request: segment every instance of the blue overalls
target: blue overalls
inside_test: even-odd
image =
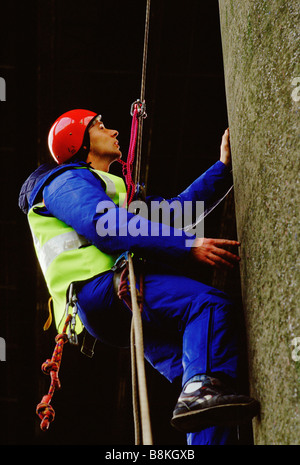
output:
[[[237,377],[238,349],[234,305],[225,293],[180,274],[174,263],[186,259],[190,252],[190,248],[186,246],[186,238],[191,236],[163,236],[161,226],[157,225],[153,236],[131,237],[118,234],[122,226],[121,222],[130,218],[120,219],[116,229],[117,234],[112,236],[99,237],[96,230],[97,221],[106,221],[111,212],[97,213],[97,206],[100,201],[108,199],[99,181],[87,170],[69,170],[62,171],[43,186],[43,198],[49,212],[72,227],[105,253],[121,253],[128,249],[149,259],[144,274],[144,304],[142,313],[145,357],[153,367],[171,382],[182,376],[182,385],[196,374],[224,374],[234,381]],[[125,328],[129,329],[131,314],[124,304],[124,313],[117,320],[111,310],[114,302],[113,271],[108,271],[86,283],[78,292],[79,316],[89,332],[103,342],[118,345],[118,332],[121,339]],[[206,209],[227,190],[231,182],[230,172],[222,162],[218,161],[176,198],[180,201],[204,201]],[[220,444],[233,443],[234,430],[230,428],[213,427],[186,436],[189,445]]]
[[[182,385],[196,374],[222,373],[234,380],[236,377],[238,361],[238,346],[236,334],[234,305],[225,294],[209,286],[161,267],[151,266],[144,274],[144,302],[142,316],[144,335],[144,349],[145,357],[152,366],[171,382],[182,376]],[[130,323],[130,312],[124,305],[124,313],[120,315],[108,313],[108,309],[114,305],[113,272],[108,272],[86,284],[78,294],[79,314],[83,323],[91,334],[106,343],[115,344],[117,338],[115,320],[119,319],[122,332],[118,337],[123,341],[124,329],[129,335]],[[233,444],[236,429],[215,427],[196,433],[188,433],[187,438],[188,444]]]

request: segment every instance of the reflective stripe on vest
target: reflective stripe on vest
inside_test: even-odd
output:
[[[82,236],[77,234],[75,230],[54,237],[50,239],[42,246],[40,245],[39,241],[36,236],[32,233],[34,243],[38,257],[41,268],[44,275],[46,274],[48,268],[54,259],[58,257],[61,253],[79,248],[91,244]]]

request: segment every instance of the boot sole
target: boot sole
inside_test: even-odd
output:
[[[174,416],[171,420],[171,425],[178,430],[185,433],[193,432],[197,432],[203,429],[214,426],[235,426],[244,424],[249,422],[259,413],[259,404],[255,399],[250,402],[218,405],[188,412]]]

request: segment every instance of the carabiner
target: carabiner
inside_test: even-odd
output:
[[[146,104],[144,100],[142,103],[140,99],[137,99],[136,101],[132,103],[130,112],[131,116],[133,116],[135,107],[136,105],[138,112],[138,117],[142,117],[144,120],[147,116],[146,109]]]
[[[68,301],[66,307],[66,315],[67,317],[69,313],[69,309],[70,305],[73,308],[72,317],[69,323],[69,330],[67,334],[70,343],[74,345],[78,345],[78,338],[77,334],[75,330],[76,322],[76,317],[78,312],[77,307],[77,298],[74,289],[73,283],[71,283],[69,290],[69,294]]]

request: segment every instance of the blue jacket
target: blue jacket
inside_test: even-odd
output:
[[[116,216],[112,208],[105,212],[97,212],[97,205],[102,201],[110,201],[100,180],[88,169],[73,169],[80,167],[89,168],[87,164],[83,162],[58,166],[42,165],[28,178],[22,187],[19,199],[19,206],[26,214],[32,206],[43,199],[47,209],[46,213],[51,214],[75,229],[78,234],[82,235],[102,251],[109,254],[117,254],[129,250],[144,256],[172,258],[184,257],[189,251],[190,247],[186,247],[186,240],[191,238],[190,234],[175,235],[171,228],[171,234],[166,233],[166,226],[160,223],[154,223],[144,218],[139,217],[144,230],[148,228],[149,234],[133,237],[123,232],[134,215],[121,208],[120,214]],[[189,187],[176,197],[168,200],[168,203],[178,199],[181,203],[185,201],[204,201],[206,211],[218,199],[224,195],[232,185],[232,179],[230,171],[222,162],[217,161],[214,165],[192,183]],[[97,232],[97,224],[112,224],[112,215],[117,218],[117,222],[114,235],[108,234],[104,237],[100,237]],[[147,197],[147,201],[156,200],[161,202],[162,198]]]

